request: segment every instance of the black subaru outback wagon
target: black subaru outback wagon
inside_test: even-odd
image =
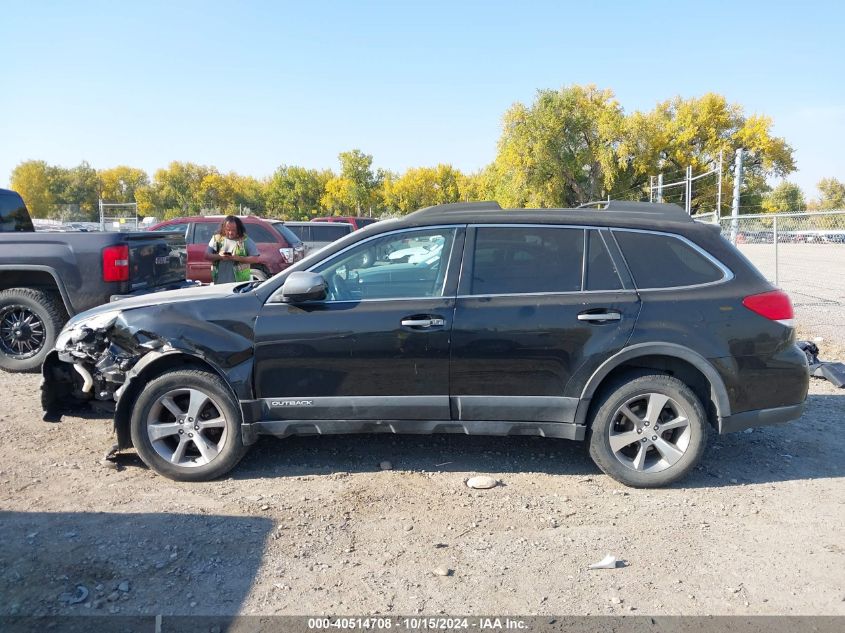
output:
[[[612,202],[604,209],[501,210],[495,202],[434,206],[354,233],[266,281],[203,287],[114,302],[79,315],[68,323],[43,367],[42,397],[46,420],[59,420],[62,413],[95,400],[112,405],[119,447],[134,447],[148,467],[172,479],[197,481],[219,477],[234,467],[259,434],[279,435],[389,432],[530,435],[588,441],[591,456],[602,471],[628,486],[664,486],[687,474],[701,458],[710,432],[726,433],[799,418],[809,386],[805,356],[794,344],[791,303],[711,226],[694,222],[678,206]]]

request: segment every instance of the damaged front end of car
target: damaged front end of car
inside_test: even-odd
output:
[[[157,351],[156,357],[172,349],[167,342],[152,333],[138,330],[129,325],[119,309],[98,314],[88,319],[69,323],[58,337],[55,348],[46,358],[42,370],[43,377],[41,398],[45,421],[58,422],[63,414],[91,410],[113,413],[129,374],[143,357]]]

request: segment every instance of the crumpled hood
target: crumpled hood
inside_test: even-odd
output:
[[[69,320],[66,327],[70,327],[80,321],[102,313],[117,310],[123,311],[165,304],[171,304],[192,301],[201,301],[211,299],[224,299],[228,297],[234,297],[243,296],[234,292],[234,288],[245,282],[236,282],[234,283],[184,288],[175,290],[155,292],[134,297],[130,297],[107,303],[78,314]]]

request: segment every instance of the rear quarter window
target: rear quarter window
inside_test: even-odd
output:
[[[637,287],[641,289],[692,286],[720,281],[724,276],[723,271],[710,260],[687,243],[674,235],[618,230],[612,231],[622,251]]]
[[[295,246],[302,243],[302,240],[287,226],[281,223],[277,223],[273,225],[275,229],[284,239],[290,246]]]
[[[34,228],[22,199],[19,195],[12,193],[0,193],[0,232],[33,232]]]

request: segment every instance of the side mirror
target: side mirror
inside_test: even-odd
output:
[[[281,296],[282,300],[293,303],[312,300],[318,300],[325,299],[327,295],[327,284],[324,278],[320,274],[309,272],[297,271],[290,274],[283,285],[281,291]]]

